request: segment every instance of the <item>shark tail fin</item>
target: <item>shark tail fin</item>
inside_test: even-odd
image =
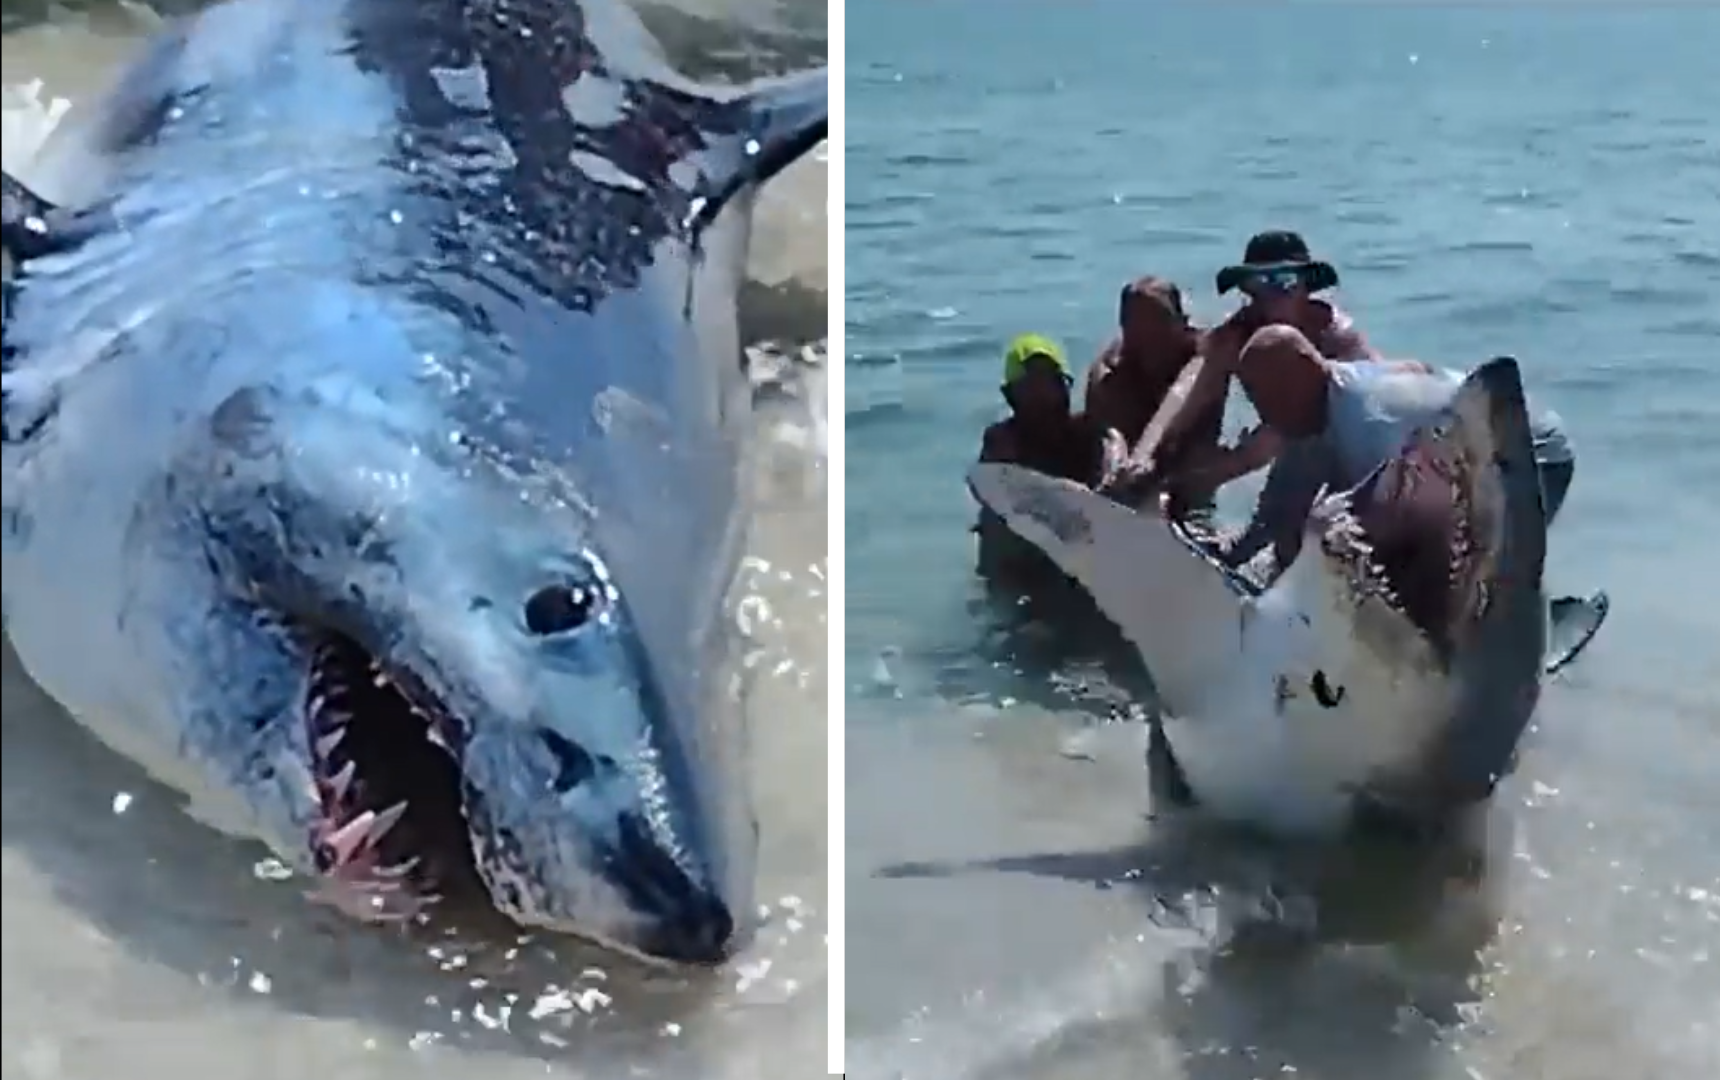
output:
[[[1580,656],[1598,633],[1610,611],[1610,596],[1603,590],[1598,590],[1586,596],[1565,596],[1551,600],[1549,644],[1544,669],[1547,675],[1557,674]]]

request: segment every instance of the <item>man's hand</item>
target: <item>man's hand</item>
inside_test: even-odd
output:
[[[1101,493],[1127,505],[1138,506],[1159,487],[1163,479],[1163,474],[1152,460],[1129,456],[1122,461],[1099,489]]]
[[[1107,428],[1102,438],[1100,475],[1096,486],[1097,490],[1104,490],[1114,483],[1117,476],[1128,466],[1130,454],[1129,446],[1120,432],[1114,428]]]

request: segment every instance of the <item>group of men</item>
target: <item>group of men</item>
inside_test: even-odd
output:
[[[1118,307],[1119,331],[1086,372],[1083,409],[1073,407],[1074,374],[1063,348],[1042,334],[1021,335],[1006,350],[1002,391],[1011,415],[986,430],[979,459],[1012,463],[1069,479],[1131,502],[1163,493],[1168,511],[1211,536],[1214,552],[1233,567],[1272,547],[1275,567],[1288,566],[1297,552],[1308,513],[1322,489],[1343,490],[1356,484],[1399,449],[1413,430],[1438,418],[1451,404],[1465,373],[1380,356],[1347,313],[1323,295],[1340,281],[1334,266],[1315,257],[1298,233],[1269,230],[1250,239],[1242,261],[1217,273],[1217,292],[1241,291],[1247,301],[1218,325],[1202,331],[1188,319],[1180,288],[1163,278],[1146,277],[1124,286]],[[1532,421],[1548,519],[1558,511],[1574,474],[1574,461],[1555,414],[1540,413]],[[1241,532],[1223,537],[1209,531],[1213,496],[1224,483],[1271,466],[1253,519]],[[994,514],[982,510],[978,527],[981,571],[990,574],[1036,558]],[[1221,441],[1225,407],[1231,378],[1236,378],[1260,420],[1229,447]],[[1149,439],[1146,432],[1180,380],[1198,363],[1185,392]]]

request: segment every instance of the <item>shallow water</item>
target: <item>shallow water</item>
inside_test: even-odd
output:
[[[1291,1075],[1322,1080],[1659,1080],[1720,1074],[1720,714],[1712,542],[1720,522],[1720,128],[1708,105],[1720,92],[1707,46],[1720,32],[1713,7],[1302,5],[993,5],[876,2],[850,27],[847,141],[847,989],[850,1074],[861,1079],[1222,1080]],[[1298,227],[1345,275],[1344,299],[1384,350],[1460,365],[1513,351],[1538,397],[1561,412],[1579,448],[1579,476],[1552,543],[1555,587],[1610,589],[1615,609],[1595,647],[1550,689],[1523,768],[1464,846],[1433,853],[1347,848],[1290,852],[1147,820],[1139,725],[1127,723],[1126,656],[1103,626],[1065,617],[1053,624],[988,599],[974,583],[963,471],[998,406],[996,354],[1013,333],[1038,329],[1091,357],[1112,327],[1119,283],[1149,271],[1177,278],[1207,320],[1222,314],[1211,275],[1265,227]]]
[[[6,1006],[0,1019],[5,1079],[84,1078],[132,1073],[354,1078],[469,1075],[474,1065],[490,1076],[757,1078],[822,1076],[825,1058],[826,734],[824,581],[826,528],[822,419],[826,191],[822,158],[783,178],[760,209],[747,311],[760,369],[768,373],[763,420],[772,433],[751,574],[770,615],[755,624],[764,678],[754,730],[763,848],[759,896],[770,908],[756,946],[730,967],[705,979],[647,971],[565,940],[402,935],[360,928],[303,900],[297,883],[275,879],[259,846],[223,839],[180,814],[180,799],[86,736],[23,677],[8,645],[4,660],[3,908],[0,959]],[[42,114],[10,91],[40,77],[48,94],[80,100],[105,83],[151,17],[104,7],[17,29],[7,6],[5,164],[28,175],[26,150],[43,134]],[[781,8],[769,0],[724,0],[687,12],[654,14],[678,59],[731,72],[780,68],[823,58],[823,8]]]

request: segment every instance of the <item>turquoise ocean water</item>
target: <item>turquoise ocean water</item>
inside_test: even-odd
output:
[[[1709,5],[1146,4],[870,0],[849,10],[847,181],[848,978],[850,1069],[855,1077],[1446,1080],[1653,1080],[1720,1075],[1720,378],[1720,9]],[[1525,764],[1488,823],[1479,885],[1354,854],[1354,866],[1171,839],[1145,821],[1140,745],[1104,634],[1083,625],[1041,626],[986,599],[973,581],[963,472],[998,404],[996,356],[1006,338],[1028,328],[1061,336],[1085,359],[1110,332],[1118,284],[1148,271],[1183,282],[1203,319],[1223,314],[1211,277],[1253,231],[1296,227],[1344,273],[1343,299],[1383,350],[1461,366],[1504,351],[1522,358],[1534,394],[1563,414],[1579,452],[1578,478],[1552,543],[1555,587],[1610,589],[1615,612],[1593,650],[1549,691]],[[1327,931],[1324,947],[1263,946],[1239,931],[1267,895]]]

